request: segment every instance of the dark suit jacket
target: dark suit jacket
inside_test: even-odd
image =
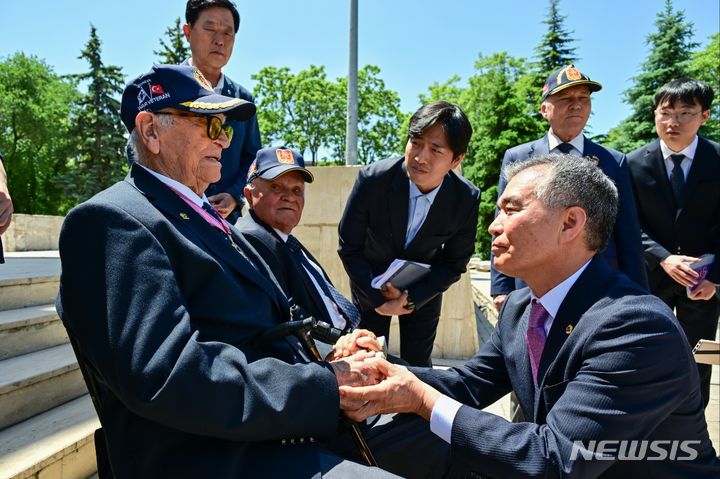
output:
[[[309,276],[293,257],[284,242],[271,227],[258,218],[252,209],[249,215],[242,217],[237,224],[237,228],[252,245],[268,264],[286,295],[291,298],[309,314],[314,317],[332,325],[333,323],[322,299]],[[302,248],[306,255],[316,264],[322,268],[320,264],[304,246]],[[332,283],[326,273],[322,272],[328,282]]]
[[[678,214],[672,189],[662,155],[659,139],[627,155],[628,161],[639,213],[645,257],[649,273],[650,285],[654,289],[664,281],[673,281],[658,264],[672,253],[693,256],[711,253],[716,255],[716,262],[707,279],[720,284],[720,144],[700,137],[696,153],[683,190],[683,200]]]
[[[642,253],[642,247],[640,237],[640,229],[627,166],[624,154],[595,143],[585,138],[583,156],[597,158],[599,166],[603,171],[616,185],[619,197],[618,212],[612,237],[607,247],[601,254],[611,267],[624,273],[639,285],[648,288],[648,283]],[[514,147],[506,151],[503,159],[502,168],[519,161],[527,161],[530,157],[549,154],[548,135],[543,138]],[[491,266],[491,295],[507,294],[517,288],[525,287],[525,283],[503,274],[496,270]],[[505,180],[501,177],[498,189],[498,197],[502,194],[506,185]]]
[[[539,394],[534,391],[525,338],[529,314],[530,290],[526,288],[511,293],[502,309],[496,329],[477,355],[463,366],[445,371],[410,368],[420,379],[463,403],[454,420],[451,439],[451,461],[469,465],[477,471],[498,478],[558,477],[573,478],[717,477],[720,467],[708,435],[695,363],[681,329],[666,305],[596,257],[573,285],[554,319],[539,366]],[[698,456],[694,461],[628,461],[571,459],[573,441],[614,440],[693,440]],[[511,423],[500,417],[480,410],[511,391],[515,391],[529,423]]]
[[[424,222],[411,243],[405,249],[409,196],[409,185],[403,157],[383,160],[367,166],[361,170],[348,199],[339,227],[339,255],[350,278],[353,298],[362,311],[372,310],[385,302],[379,291],[371,287],[371,278],[384,272],[393,260],[397,258],[431,264],[431,273],[408,288],[410,296],[418,309],[434,297],[443,292],[465,272],[467,264],[474,250],[480,191],[465,179],[451,172],[446,175]]]
[[[62,268],[59,304],[60,315],[79,346],[92,377],[99,384],[100,418],[109,447],[109,456],[116,477],[310,477],[319,470],[316,445],[282,446],[281,438],[332,437],[338,425],[339,403],[336,379],[327,364],[301,364],[290,343],[280,339],[259,350],[251,341],[258,334],[288,318],[288,304],[272,282],[241,258],[226,239],[167,187],[134,163],[127,178],[73,209],[63,224],[59,245]],[[242,245],[244,241],[235,230],[235,241]]]

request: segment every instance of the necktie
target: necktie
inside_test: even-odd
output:
[[[308,260],[304,254],[300,242],[291,234],[286,243],[291,253],[312,276],[328,298],[333,300],[342,314],[354,330],[360,322],[360,313],[353,303],[346,298],[330,283],[323,276]]]
[[[670,179],[676,202],[677,207],[679,209],[682,203],[682,196],[685,182],[684,173],[681,167],[681,164],[685,156],[681,154],[674,154],[670,156],[674,165],[672,170]]]
[[[555,147],[555,148],[565,154],[570,154],[570,152],[574,150],[574,147],[569,143],[564,142],[566,143],[561,143]]]
[[[537,377],[539,365],[546,339],[544,325],[549,317],[549,314],[538,300],[534,299],[532,301],[530,314],[526,336],[526,342],[528,350],[534,384],[537,384]]]

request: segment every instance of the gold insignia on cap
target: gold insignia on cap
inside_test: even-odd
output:
[[[568,335],[572,332],[574,328],[571,324],[567,326],[565,330],[565,334]]]
[[[188,215],[184,212],[180,212],[179,215],[182,219],[187,220],[189,220],[190,219]]]
[[[254,173],[257,169],[257,161],[255,160],[254,159],[250,166],[248,171],[248,175],[250,175]]]
[[[582,79],[582,75],[581,74],[577,69],[572,66],[570,66],[565,70],[566,76],[569,81],[574,81]]]
[[[280,163],[293,165],[295,162],[293,154],[291,150],[287,149],[276,149],[276,154],[277,158]]]
[[[210,83],[209,82],[198,69],[193,69],[193,76],[202,87],[214,93],[214,91]]]

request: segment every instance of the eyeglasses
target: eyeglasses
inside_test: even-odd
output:
[[[160,111],[158,112],[153,112],[154,114],[187,117],[205,118],[207,122],[207,136],[213,141],[218,139],[224,130],[229,142],[232,140],[233,134],[233,129],[230,125],[225,125],[221,119],[215,116],[182,112],[176,112]]]
[[[690,121],[697,115],[703,112],[699,111],[693,112],[683,111],[677,112],[665,110],[656,110],[655,113],[657,119],[664,122],[669,121],[674,118],[678,123],[686,123]]]

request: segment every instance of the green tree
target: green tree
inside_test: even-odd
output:
[[[56,176],[64,173],[68,155],[73,145],[69,133],[69,115],[71,106],[79,94],[71,82],[55,74],[50,66],[33,56],[17,53],[0,62],[0,144],[0,148],[5,158],[5,165],[8,175],[8,181],[16,212],[31,214],[62,214],[68,206],[62,192],[53,181]]]
[[[182,29],[180,17],[177,17],[173,26],[168,26],[165,33],[167,39],[159,38],[161,49],[152,52],[157,55],[159,63],[170,64],[179,64],[191,56],[190,49]]]
[[[715,95],[711,115],[707,122],[700,130],[700,134],[716,141],[720,140],[720,33],[716,33],[710,37],[710,42],[705,49],[697,52],[693,55],[690,67],[690,76],[705,82],[713,88]]]
[[[308,68],[293,75],[287,67],[265,67],[251,77],[257,81],[254,93],[258,107],[258,119],[263,138],[263,144],[280,143],[297,149],[302,152],[309,149],[311,154],[311,164],[316,164],[320,148],[332,148],[333,128],[337,128],[344,111],[343,97],[336,83],[327,80],[324,68],[312,65]]]
[[[104,65],[101,58],[101,43],[95,27],[91,25],[90,37],[79,58],[87,61],[91,69],[86,73],[73,75],[74,79],[87,83],[87,91],[77,103],[73,120],[74,124],[72,132],[76,154],[70,165],[70,171],[58,179],[58,183],[63,187],[68,197],[78,202],[84,200],[121,179],[127,171],[127,161],[125,156],[126,134],[120,118],[120,103],[118,99],[123,90],[124,81],[120,66]]]
[[[699,45],[693,39],[693,24],[685,20],[684,12],[673,10],[672,0],[666,0],[664,9],[658,13],[655,21],[656,31],[648,35],[647,43],[650,47],[650,53],[642,65],[641,73],[634,78],[634,85],[625,92],[625,102],[631,105],[631,114],[608,133],[608,144],[621,151],[629,152],[655,139],[656,135],[654,126],[653,99],[658,89],[667,82],[690,75],[690,63],[692,51]]]
[[[367,65],[358,71],[358,156],[360,163],[367,164],[397,154],[404,149],[404,141],[399,145],[398,138],[398,132],[401,128],[405,117],[400,108],[400,98],[396,92],[387,88],[384,82],[379,76],[381,72],[379,67],[372,65]],[[336,138],[331,142],[335,144],[334,151],[334,157],[338,163],[344,163],[346,132],[346,119],[344,109],[340,124],[333,129]],[[347,98],[347,78],[339,78],[337,82],[343,98]]]
[[[466,113],[473,127],[473,133],[464,162],[463,171],[466,177],[481,189],[482,193],[480,206],[477,240],[477,252],[484,257],[489,257],[491,236],[486,231],[494,216],[495,205],[497,198],[497,188],[503,155],[507,149],[538,137],[537,124],[533,116],[535,106],[527,101],[528,90],[532,87],[531,65],[523,59],[513,57],[504,52],[500,52],[487,57],[481,55],[475,66],[475,73],[468,81],[469,87],[461,97],[460,105]]]

